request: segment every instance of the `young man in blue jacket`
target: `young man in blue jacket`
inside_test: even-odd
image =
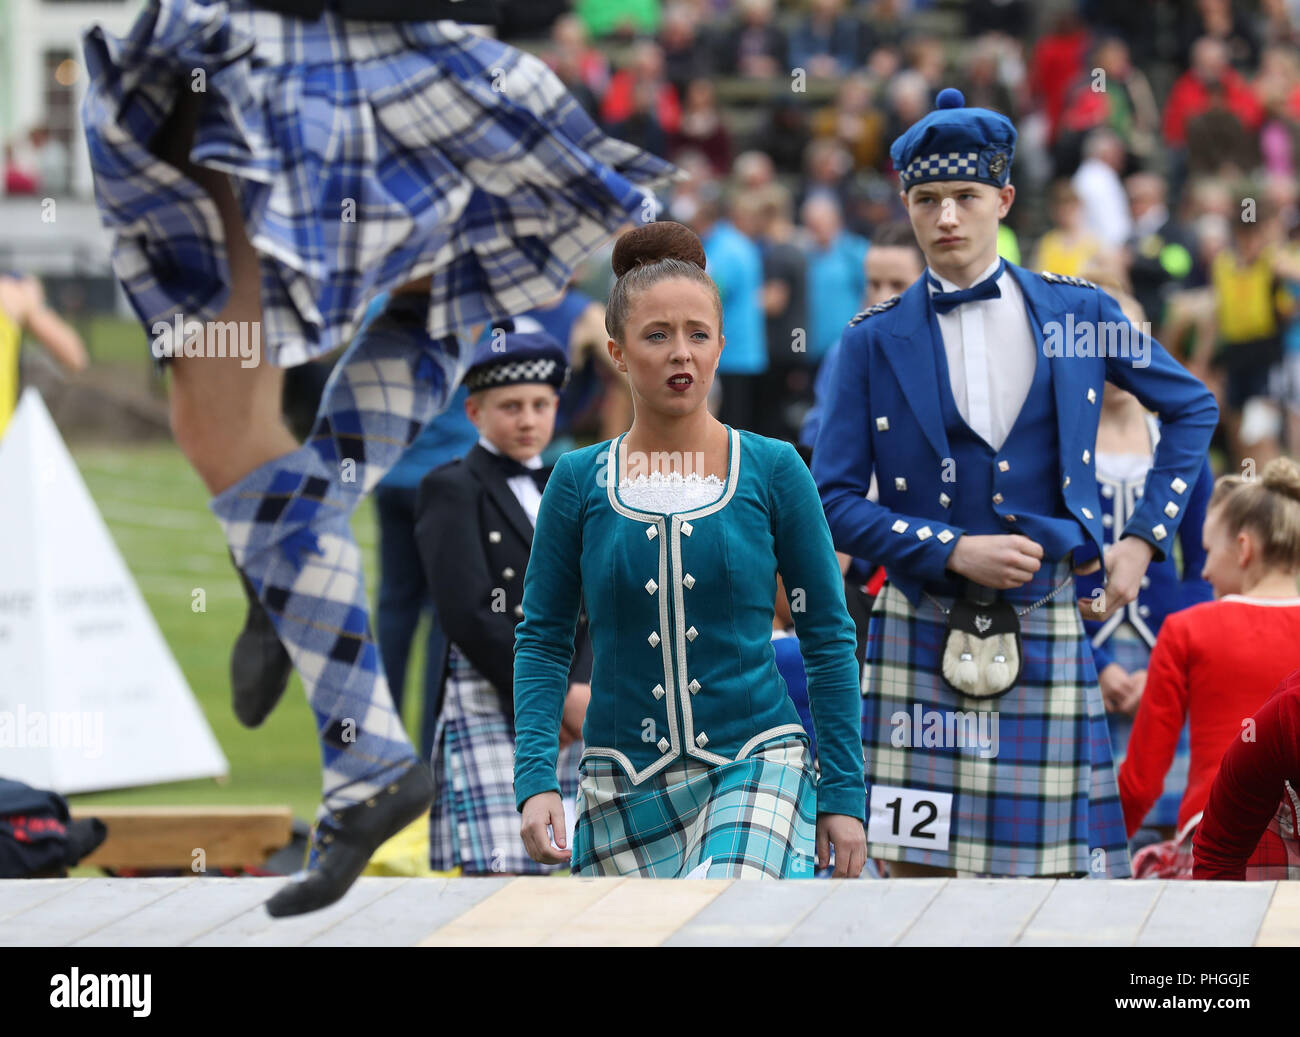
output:
[[[837,549],[883,563],[890,577],[873,610],[863,677],[869,856],[889,861],[892,876],[948,874],[1128,876],[1129,859],[1100,692],[1080,609],[1099,620],[1133,600],[1150,560],[1164,558],[1178,527],[1219,415],[1212,395],[1157,343],[1126,320],[1113,299],[1087,281],[1027,271],[997,257],[997,231],[1016,194],[1009,178],[1017,132],[1005,116],[965,105],[959,91],[942,90],[937,108],[896,140],[890,152],[928,269],[907,291],[856,316],[845,333],[836,380],[813,456],[814,475]],[[1105,381],[1127,388],[1161,417],[1163,431],[1142,501],[1102,561],[1103,526],[1092,457]],[[1103,565],[1106,583],[1101,597],[1077,603],[1072,575]],[[880,501],[865,498],[874,471]]]

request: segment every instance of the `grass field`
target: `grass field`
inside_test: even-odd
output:
[[[231,775],[224,782],[194,781],[70,797],[74,805],[289,805],[297,817],[311,819],[320,796],[320,763],[314,724],[296,674],[279,707],[261,728],[250,732],[237,722],[231,709],[228,669],[230,647],[244,620],[245,600],[218,526],[208,509],[206,490],[175,446],[169,443],[144,447],[75,447],[72,454],[127,564],[135,578],[229,762]],[[365,558],[367,588],[373,603],[377,584],[374,506],[369,500],[358,510],[353,526]],[[417,739],[421,694],[408,694],[407,730]],[[409,674],[422,674],[423,635],[418,633]],[[206,591],[206,612],[192,612],[192,591],[201,587]]]

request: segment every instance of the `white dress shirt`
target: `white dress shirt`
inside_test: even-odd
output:
[[[948,365],[951,387],[958,411],[969,426],[995,450],[1001,449],[1029,392],[1035,372],[1036,350],[1024,297],[1014,277],[1005,271],[998,283],[1001,297],[966,302],[937,317]],[[945,292],[959,290],[959,286],[930,270]],[[1001,259],[996,259],[971,285],[980,283],[994,274]]]
[[[507,478],[507,484],[527,515],[531,523],[535,526],[541,499],[541,493],[533,479],[525,475],[517,475]],[[502,451],[481,434],[478,442],[483,448],[498,456],[502,456]],[[528,468],[536,470],[544,467],[539,454],[521,463]]]

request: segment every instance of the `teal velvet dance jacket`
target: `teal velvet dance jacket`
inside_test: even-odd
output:
[[[516,740],[515,785],[517,807],[534,794],[558,790],[556,771],[559,732],[580,602],[584,597],[594,655],[590,700],[583,731],[587,756],[614,759],[638,785],[684,756],[714,766],[742,759],[769,739],[805,734],[777,667],[771,641],[777,572],[783,577],[803,655],[819,751],[818,812],[865,817],[865,791],[854,626],[846,608],[841,574],[814,480],[792,445],[729,427],[729,465],[722,496],[707,506],[669,515],[626,507],[617,492],[617,451],[623,437],[562,455],[547,483],[538,514],[523,595],[524,620],[515,627],[514,688]]]

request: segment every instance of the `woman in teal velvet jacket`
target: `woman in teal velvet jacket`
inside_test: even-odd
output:
[[[808,877],[834,853],[837,875],[858,876],[865,859],[865,795],[854,628],[844,603],[842,579],[816,489],[807,467],[791,445],[727,427],[711,416],[705,404],[723,346],[720,301],[697,236],[678,224],[657,222],[626,233],[612,260],[618,277],[607,312],[611,356],[628,377],[636,409],[632,428],[618,439],[562,455],[548,481],[539,511],[515,645],[516,798],[526,847],[538,862],[569,861],[579,875],[636,874],[658,877]],[[566,848],[564,815],[555,777],[559,731],[579,603],[585,597],[594,656],[574,845]],[[815,783],[806,737],[775,662],[770,640],[778,570],[788,588],[807,673],[819,748],[820,777]]]

